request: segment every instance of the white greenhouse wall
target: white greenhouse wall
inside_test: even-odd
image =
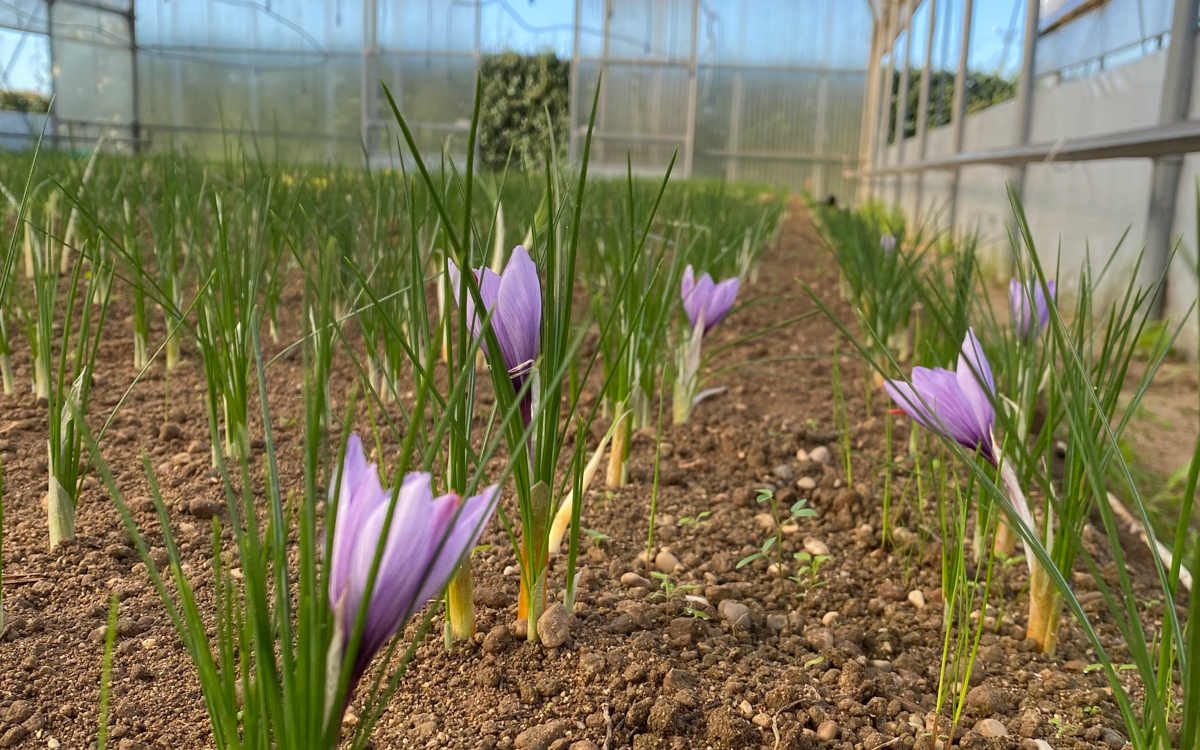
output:
[[[1027,169],[1023,204],[1040,257],[1052,266],[1060,252],[1060,288],[1068,294],[1088,254],[1097,269],[1124,238],[1110,279],[1123,287],[1144,245],[1152,168],[1150,159],[1117,159],[1074,163],[1031,164]],[[1128,63],[1078,80],[1035,88],[1030,142],[1037,143],[1151,126],[1158,122],[1166,49]],[[1008,223],[1012,214],[1005,187],[1014,174],[1009,167],[974,166],[960,170],[955,232],[978,234],[987,259],[998,274],[1007,274],[1009,252]],[[926,221],[946,230],[951,173],[944,171],[904,176],[901,191],[896,192],[896,176],[879,181],[873,195],[887,202],[896,202],[912,222]],[[1014,100],[966,117],[963,152],[1010,146],[1017,144]],[[1200,155],[1187,156],[1179,191],[1174,237],[1182,240],[1181,253],[1194,258],[1197,241],[1197,182],[1200,178]],[[1168,276],[1166,313],[1178,321],[1197,297],[1193,271],[1177,259]],[[951,155],[952,137],[950,126],[930,130],[925,158]],[[1197,333],[1194,313],[1180,341],[1183,351],[1196,355]],[[1200,71],[1196,72],[1190,117],[1200,120]],[[905,163],[920,160],[915,138],[905,142]],[[888,165],[897,164],[897,147],[892,145],[887,153]],[[920,207],[916,203],[917,181],[923,179]]]

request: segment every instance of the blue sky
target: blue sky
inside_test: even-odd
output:
[[[483,0],[483,44],[486,49],[514,48],[526,51],[550,48],[569,56],[573,39],[571,28],[575,3],[571,0]],[[1024,0],[976,0],[971,60],[972,68],[1014,74],[1019,64]],[[46,37],[0,29],[0,66],[8,65],[7,80],[0,82],[5,87],[50,92],[49,51]],[[961,22],[961,0],[941,0],[939,16],[949,11],[954,28]],[[913,43],[915,61],[919,64],[925,30],[919,16]],[[942,48],[942,39],[935,40],[935,48],[949,50],[950,68],[957,58],[957,32],[949,39],[950,47]],[[935,61],[941,64],[941,51],[935,53]],[[844,0],[863,2],[867,0]]]

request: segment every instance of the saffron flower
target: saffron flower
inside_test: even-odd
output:
[[[995,413],[992,401],[995,395],[993,375],[989,363],[973,330],[969,328],[961,349],[956,370],[952,372],[942,368],[913,367],[911,385],[901,380],[885,380],[885,388],[892,400],[917,423],[936,434],[952,439],[968,449],[975,450],[992,464],[1000,468],[1001,480],[1007,490],[1008,497],[1019,518],[1030,531],[1035,529],[1034,520],[1017,477],[1008,462],[1001,462],[994,433]],[[1024,553],[1032,570],[1033,564],[1032,551],[1027,548]]]
[[[1057,295],[1056,282],[1051,280],[1046,283],[1051,299],[1047,300],[1045,289],[1035,279],[1024,285],[1015,278],[1010,280],[1009,295],[1010,308],[1014,329],[1022,339],[1027,340],[1036,336],[1038,332],[1048,326],[1050,315],[1050,305]]]
[[[696,281],[693,268],[689,263],[684,272],[681,284],[681,293],[684,309],[693,328],[699,327],[702,334],[710,330],[723,320],[734,304],[739,288],[740,280],[736,277],[725,280],[717,284],[707,272]]]
[[[880,239],[880,245],[886,255],[895,251],[897,244],[897,240],[895,236],[889,233],[884,233]]]
[[[473,271],[479,286],[479,292],[487,313],[491,314],[491,323],[515,391],[519,392],[531,372],[539,350],[542,307],[540,282],[536,266],[523,246],[517,245],[501,275],[483,266]],[[474,299],[469,293],[464,305],[473,335],[480,336],[483,321],[475,310]],[[457,304],[463,305],[463,300],[459,300],[460,278],[459,270],[451,260],[449,267],[450,280]],[[522,415],[527,425],[530,417],[531,398],[528,394],[521,402]]]
[[[993,377],[990,366],[972,329],[968,331],[959,356],[957,368],[954,372],[941,368],[913,367],[911,385],[901,380],[887,380],[884,387],[889,395],[912,419],[933,432],[948,436],[968,449],[976,450],[994,465],[998,463],[994,433],[995,413],[991,398],[994,393]]]
[[[496,504],[498,486],[494,485],[463,502],[455,493],[433,497],[430,474],[412,471],[402,481],[364,624],[350,682],[350,693],[374,656],[404,624],[407,618],[431,600],[446,585],[461,559],[475,546]],[[367,463],[359,437],[351,434],[344,457],[329,571],[329,598],[335,618],[335,641],[330,649],[340,658],[348,644],[365,592],[392,494],[382,486],[376,467]]]

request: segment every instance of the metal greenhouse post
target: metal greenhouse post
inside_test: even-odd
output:
[[[1183,121],[1188,118],[1193,77],[1198,16],[1200,12],[1200,0],[1175,0],[1160,109],[1159,124],[1165,124]],[[1172,246],[1171,236],[1174,224],[1178,189],[1184,157],[1177,155],[1159,158],[1154,161],[1146,229],[1145,279],[1157,279],[1162,275],[1170,258]],[[1160,292],[1152,302],[1152,317],[1162,317],[1166,294]]]
[[[911,57],[912,35],[913,0],[902,0],[902,6],[903,20],[900,26],[901,30],[907,30],[905,43],[903,64],[900,73],[900,78],[896,110],[896,120],[894,130],[893,139],[897,153],[896,164],[901,166],[905,160],[905,135],[908,110],[909,72]],[[895,178],[893,190],[893,204],[898,205],[900,200],[900,194],[904,176],[897,174]]]
[[[931,85],[933,42],[936,29],[937,9],[937,0],[928,0],[928,21],[919,94],[916,128],[916,136],[918,144],[918,161],[922,161],[926,158],[929,109]],[[920,171],[916,176],[914,208],[918,220],[923,213],[922,206],[925,171]]]
[[[873,150],[875,155],[874,162],[875,169],[886,166],[886,153],[888,137],[888,126],[890,122],[891,101],[895,62],[895,53],[894,46],[897,26],[898,6],[892,5],[888,12],[888,26],[883,41],[883,48],[888,55],[888,62],[881,82],[880,93],[880,103]],[[876,182],[871,183],[871,197],[874,197]]]
[[[688,102],[683,171],[683,177],[688,178],[692,176],[694,160],[694,146],[695,138],[698,76],[697,53],[699,16],[701,7],[700,0],[693,0],[691,35],[689,66]]]
[[[1041,0],[1027,0],[1022,52],[1022,64],[1018,80],[1016,114],[1017,131],[1014,145],[1021,146],[1029,143],[1033,112],[1034,78]],[[1011,178],[1017,197],[1023,199],[1027,167],[1023,164],[1013,169]],[[1015,224],[1015,217],[1010,216],[1007,223],[1015,243],[1014,252],[1020,248],[1020,233]]]
[[[952,150],[956,155],[962,152],[966,111],[966,79],[968,71],[972,20],[974,0],[964,0],[964,12],[961,31],[958,66],[956,71],[951,118],[952,126]],[[952,234],[956,228],[957,210],[957,202],[960,172],[960,168],[954,168],[949,185],[948,229]]]

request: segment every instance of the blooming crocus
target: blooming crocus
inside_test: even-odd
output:
[[[973,330],[969,329],[961,348],[956,370],[952,372],[942,368],[913,367],[911,385],[901,380],[887,380],[884,385],[890,397],[916,422],[929,430],[952,439],[968,449],[975,450],[992,464],[1001,468],[1001,479],[1008,492],[1008,498],[1022,521],[1031,532],[1035,527],[1033,518],[1015,473],[1007,461],[1001,462],[995,439],[994,382],[990,365]],[[1032,551],[1026,547],[1025,554],[1031,569],[1033,565]]]
[[[501,354],[512,381],[514,391],[519,391],[532,370],[539,348],[542,309],[540,284],[536,266],[523,246],[517,245],[501,275],[483,266],[474,270],[481,298],[491,318],[491,325],[501,350]],[[466,313],[473,335],[480,336],[482,320],[475,311],[474,298],[468,293],[465,303]],[[449,272],[455,298],[459,304],[460,275],[457,267],[450,261]],[[522,402],[522,414],[528,424],[531,399],[527,396]]]
[[[998,462],[994,434],[995,414],[991,399],[994,389],[991,368],[973,331],[969,330],[962,346],[956,372],[940,368],[913,367],[911,385],[901,380],[887,380],[884,386],[890,396],[912,419],[933,432],[947,435],[968,449],[976,450],[993,464]]]
[[[1009,295],[1010,308],[1014,329],[1021,338],[1027,340],[1049,325],[1050,303],[1047,299],[1044,287],[1036,281],[1032,281],[1025,285],[1015,278],[1010,280]],[[1057,295],[1055,281],[1046,281],[1051,301],[1055,300]]]
[[[884,233],[880,239],[880,245],[885,254],[889,254],[896,250],[897,241],[895,236],[889,233]]]
[[[455,493],[434,497],[429,473],[412,472],[402,480],[364,623],[349,685],[351,692],[373,657],[403,625],[407,617],[426,604],[446,585],[459,561],[475,546],[495,506],[498,489],[495,485],[464,501]],[[335,640],[330,653],[340,659],[350,638],[366,588],[393,493],[383,487],[375,465],[367,463],[359,437],[351,434],[344,459],[329,568],[329,598],[335,618]]]
[[[740,282],[736,276],[716,284],[708,273],[703,274],[697,282],[694,277],[693,267],[689,264],[685,269],[681,284],[681,293],[684,309],[693,328],[698,328],[704,333],[716,326],[729,312],[735,302]]]

